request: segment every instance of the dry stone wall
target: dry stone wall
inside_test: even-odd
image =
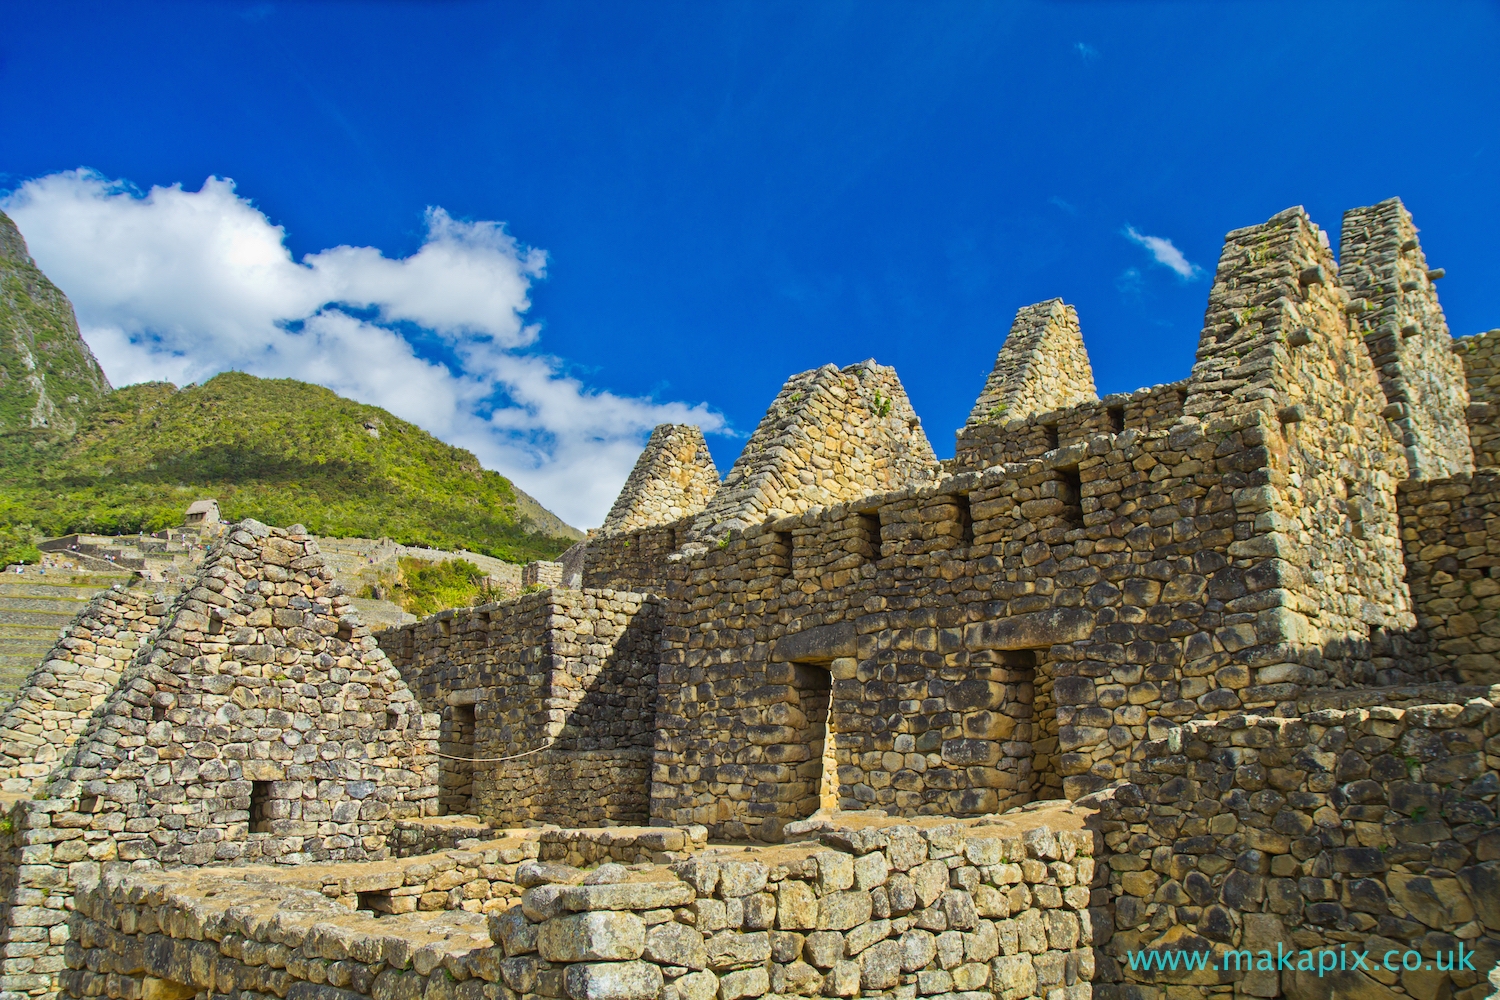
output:
[[[1500,467],[1500,330],[1492,330],[1487,333],[1456,339],[1452,348],[1463,364],[1470,402],[1466,415],[1474,466],[1480,469]]]
[[[554,861],[512,863],[492,844],[405,862],[272,873],[239,883],[210,871],[175,877],[142,872],[112,877],[81,896],[64,981],[72,997],[185,997],[191,991],[260,999],[423,997],[486,1000],[527,996],[581,1000],[745,1000],[766,995],[832,997],[882,996],[1084,1000],[1094,971],[1093,938],[1103,911],[1089,908],[1096,841],[1093,833],[1076,829],[889,825],[827,830],[817,842],[772,849],[709,851],[669,866],[604,864],[587,872]],[[521,903],[471,905],[481,883],[522,887]],[[372,908],[415,898],[419,909]],[[461,908],[435,906],[462,897]]]
[[[442,612],[419,623],[380,633],[380,642],[429,711],[443,714],[443,786],[453,790],[448,811],[471,813],[497,825],[544,821],[579,826],[603,822],[643,822],[647,817],[647,791],[656,703],[656,639],[660,629],[658,601],[640,594],[607,590],[549,590],[504,603]],[[467,803],[456,791],[470,786]]]
[[[109,696],[128,664],[151,639],[172,607],[165,595],[115,589],[97,595],[60,636],[57,643],[31,675],[0,722],[0,791],[33,794],[40,792],[47,778],[86,729],[91,715]]]
[[[1407,481],[1400,491],[1403,541],[1408,569],[1407,578],[1421,631],[1430,648],[1426,650],[1428,669],[1453,676],[1463,683],[1500,684],[1500,552],[1500,473],[1490,471],[1430,482]]]
[[[655,428],[645,448],[600,529],[602,535],[612,535],[679,521],[700,513],[719,487],[719,476],[700,428],[693,425],[664,424]]]
[[[581,586],[589,588],[619,589],[640,592],[661,593],[665,586],[664,568],[668,558],[686,540],[691,524],[690,518],[674,522],[613,535],[595,537],[589,541],[585,569],[581,575]]]
[[[1184,417],[1168,429],[1107,432],[1046,451],[1041,457],[760,524],[731,534],[717,547],[689,545],[669,562],[652,810],[676,823],[703,823],[721,835],[776,838],[782,825],[806,816],[821,781],[844,808],[876,807],[904,814],[978,814],[1038,795],[1078,795],[1117,778],[1132,746],[1148,737],[1152,720],[1181,721],[1254,709],[1290,715],[1308,690],[1434,680],[1413,639],[1394,495],[1402,454],[1380,414],[1384,398],[1361,339],[1349,328],[1325,239],[1298,208],[1229,236],[1218,271]],[[833,708],[819,718],[821,686],[799,681],[793,663],[824,667]],[[795,637],[835,627],[843,638],[819,649]],[[825,730],[835,749],[821,762],[813,753]]]
[[[1113,394],[1095,402],[1083,403],[1064,409],[1044,412],[1020,419],[973,422],[958,430],[955,458],[944,464],[945,471],[952,473],[983,470],[993,466],[1039,458],[1047,452],[1079,443],[1097,434],[1121,432],[1125,430],[1166,431],[1181,419],[1187,382],[1179,382],[1145,388],[1126,394]]]
[[[1500,749],[1500,717],[1486,699],[1461,704],[1314,712],[1302,719],[1237,716],[1214,722],[1193,722],[1134,748],[1128,782],[1096,795],[1105,850],[1099,855],[1113,907],[1113,934],[1102,936],[1095,996],[1151,999],[1190,989],[1249,997],[1345,997],[1479,1000],[1493,992],[1483,975],[1500,960],[1500,834],[1495,815]],[[1363,951],[1372,957],[1365,971],[1341,968],[1325,975],[1259,961],[1262,950],[1274,955],[1320,949]],[[1132,969],[1127,953],[1147,949],[1213,952],[1215,969],[1170,973]],[[1381,956],[1410,950],[1423,956],[1422,968],[1389,969]],[[1442,970],[1436,956],[1452,959],[1461,945],[1473,954],[1473,970]],[[1241,949],[1256,957],[1238,972],[1225,957]]]
[[[7,843],[0,859],[6,934],[0,945],[0,990],[42,997],[55,993],[75,895],[110,872],[132,867],[173,867],[253,861],[298,862],[386,857],[395,819],[436,810],[436,769],[429,748],[437,723],[415,711],[415,701],[332,581],[313,541],[299,525],[283,530],[244,520],[215,543],[198,577],[126,670],[39,793],[9,805]]]
[[[1382,416],[1384,396],[1364,343],[1345,318],[1346,293],[1333,282],[1334,262],[1325,236],[1298,207],[1279,214],[1266,224],[1229,233],[1214,282],[1185,410],[1188,416],[1256,419],[1264,430],[1259,457],[1267,470],[1261,488],[1238,499],[1239,509],[1258,514],[1259,538],[1231,549],[1231,553],[1252,551],[1272,560],[1266,569],[1274,583],[1258,601],[1260,611],[1275,618],[1289,648],[1286,667],[1261,673],[1264,683],[1320,683],[1315,672],[1326,669],[1343,681],[1375,682],[1382,648],[1412,628],[1397,521],[1395,488],[1405,471],[1400,445]]]
[[[778,516],[799,513],[813,506],[844,501],[932,479],[939,465],[894,369],[868,361],[842,369],[829,365],[793,376],[786,382],[715,495],[693,522],[690,537],[718,539],[729,531]]]
[[[1338,281],[1351,298],[1347,308],[1352,327],[1363,337],[1388,401],[1385,412],[1395,427],[1406,454],[1408,477],[1425,480],[1473,471],[1474,463],[1466,421],[1469,399],[1462,363],[1456,356],[1433,283],[1442,273],[1429,269],[1410,215],[1398,197],[1344,213]]]

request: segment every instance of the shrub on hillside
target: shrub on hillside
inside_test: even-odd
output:
[[[43,537],[28,524],[0,526],[0,568],[18,564],[33,564],[39,562],[42,556],[36,545]]]

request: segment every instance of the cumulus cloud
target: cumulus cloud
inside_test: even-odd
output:
[[[1126,237],[1149,251],[1155,262],[1170,269],[1184,279],[1189,280],[1198,276],[1202,270],[1199,266],[1189,262],[1181,251],[1167,238],[1142,234],[1132,226],[1126,225],[1124,232]]]
[[[706,406],[623,396],[589,387],[564,371],[562,361],[537,350],[539,327],[526,321],[531,283],[545,276],[546,253],[520,244],[499,222],[457,220],[438,207],[427,210],[427,238],[416,254],[393,260],[374,248],[341,246],[293,259],[280,226],[275,226],[226,179],[209,178],[198,192],[158,186],[145,193],[82,169],[33,179],[0,200],[20,228],[40,266],[73,300],[83,333],[115,385],[162,378],[183,385],[229,369],[316,382],[346,396],[387,409],[448,442],[468,449],[571,523],[586,526],[601,522],[653,425],[665,422],[697,423],[709,432],[725,430],[723,417]],[[435,360],[408,338],[437,337],[448,360]]]

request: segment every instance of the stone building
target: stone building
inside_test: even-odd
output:
[[[1452,340],[1410,216],[1397,199],[1346,212],[1336,260],[1328,236],[1298,207],[1225,237],[1191,375],[1179,382],[1098,398],[1077,312],[1058,298],[1020,309],[948,461],[938,462],[895,372],[870,361],[789,378],[722,484],[696,427],[658,427],[601,530],[527,578],[540,591],[366,635],[299,529],[233,528],[182,602],[105,600],[70,631],[0,728],[0,786],[17,795],[0,874],[9,905],[0,988],[12,994],[159,1000],[751,1000],[760,996],[968,1000],[1180,1000],[1205,994],[1302,1000],[1482,1000],[1500,951],[1500,467],[1500,331]]]
[[[283,530],[244,520],[218,539],[190,589],[173,602],[112,591],[94,602],[67,631],[0,723],[0,774],[8,796],[0,868],[6,926],[0,944],[0,986],[7,995],[53,993],[75,895],[113,868],[379,859],[388,856],[396,821],[437,813],[436,716],[423,714],[412,694],[335,585],[312,539],[299,525]]]
[[[219,506],[215,499],[199,499],[190,504],[185,513],[184,525],[188,527],[199,528],[213,527],[221,523],[221,516]]]

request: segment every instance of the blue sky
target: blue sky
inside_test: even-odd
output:
[[[474,451],[578,525],[597,524],[655,419],[702,421],[722,472],[789,373],[873,357],[898,369],[939,455],[946,455],[1019,306],[1057,295],[1077,306],[1101,393],[1186,377],[1223,233],[1301,203],[1336,241],[1342,210],[1400,194],[1415,217],[1455,336],[1500,326],[1500,4],[1489,3],[752,3],[6,4],[0,42],[0,188],[39,261],[70,296],[112,379],[203,378],[218,366],[309,377],[387,407]],[[248,245],[275,266],[245,278],[242,251],[205,266],[215,247]],[[122,260],[153,261],[183,279],[135,284]]]

